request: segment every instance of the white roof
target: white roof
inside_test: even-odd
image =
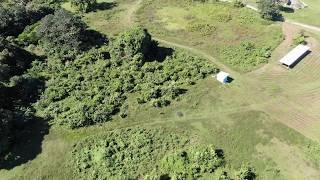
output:
[[[301,45],[299,45],[292,50],[285,56],[280,60],[281,63],[287,65],[287,66],[291,66],[293,64],[303,55],[308,51],[310,50],[310,47],[300,44]]]
[[[217,74],[217,78],[220,79],[220,78],[223,79],[228,77],[229,76],[230,76],[228,73],[221,71]]]
[[[227,79],[229,76],[229,74],[225,72],[221,71],[217,74],[217,80],[221,82],[222,83],[227,83]]]

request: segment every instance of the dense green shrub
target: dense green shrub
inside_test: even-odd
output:
[[[261,0],[258,2],[258,6],[260,13],[261,17],[268,20],[279,20],[280,17],[281,19],[281,14],[279,8],[279,6],[275,3],[278,1],[272,0]]]
[[[202,146],[194,148],[184,151],[182,151],[166,155],[161,161],[160,166],[162,174],[166,174],[173,179],[196,179],[207,173],[212,173],[218,168],[224,165],[224,161],[223,157],[218,154],[216,149],[212,146]]]
[[[260,64],[268,62],[268,58],[271,56],[271,52],[272,52],[270,47],[256,47],[256,46],[253,42],[247,41],[245,41],[240,43],[240,45],[233,45],[229,46],[226,48],[221,49],[221,58],[223,58],[226,63],[227,63],[237,70],[241,71],[246,72],[259,65]]]
[[[148,103],[156,107],[161,107],[169,105],[171,101],[186,92],[185,86],[204,78],[213,73],[218,72],[216,68],[204,60],[179,51],[175,52],[161,62],[147,59],[148,50],[152,44],[150,35],[143,28],[134,28],[119,36],[111,46],[104,46],[98,49],[93,49],[78,56],[75,60],[64,63],[59,59],[50,58],[46,64],[39,64],[34,67],[35,71],[42,69],[41,74],[48,78],[47,87],[41,99],[37,104],[37,109],[47,118],[53,119],[55,123],[66,125],[71,128],[75,128],[108,121],[116,114],[120,112],[121,117],[125,117],[126,115],[122,108],[126,101],[128,94],[135,92],[138,96],[137,100],[139,104]],[[153,53],[157,54],[158,49],[154,49]],[[111,53],[109,55],[109,49],[111,49]],[[119,51],[124,53],[117,53]]]
[[[188,143],[188,139],[177,135],[177,133],[172,133],[165,129],[147,129],[138,127],[140,128],[126,129],[120,129],[109,132],[101,136],[96,137],[91,137],[80,142],[75,145],[72,154],[70,166],[74,169],[75,176],[87,179],[136,179],[156,168],[156,165],[165,154],[173,150],[182,148]]]
[[[237,170],[236,177],[239,180],[252,180],[256,179],[256,174],[254,168],[246,166],[242,166],[240,170],[238,172]]]
[[[293,41],[293,45],[306,44],[307,44],[306,39],[305,41],[306,37],[306,36],[304,32],[302,31],[301,31],[296,35],[294,36]]]
[[[135,55],[140,54],[144,56],[148,55],[148,53],[150,50],[152,43],[151,36],[146,30],[141,27],[133,27],[127,31],[123,33],[122,33],[112,42],[111,55],[113,59],[119,59],[117,60],[128,59],[133,58]]]
[[[70,0],[71,4],[71,6],[75,8],[77,11],[85,13],[88,12],[93,9],[96,5],[97,4],[97,0]]]

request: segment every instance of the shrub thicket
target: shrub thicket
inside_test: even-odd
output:
[[[58,59],[50,58],[46,65],[42,64],[34,67],[35,71],[39,71],[42,67],[42,73],[49,79],[47,83],[47,88],[37,106],[38,109],[45,117],[54,119],[59,124],[63,124],[72,128],[81,127],[110,120],[112,116],[121,111],[122,118],[126,116],[123,106],[128,95],[134,91],[137,95],[137,99],[138,103],[149,103],[156,107],[160,107],[169,105],[171,101],[175,99],[186,91],[185,86],[190,84],[194,84],[197,80],[202,79],[211,74],[216,72],[217,70],[214,66],[201,59],[179,51],[168,57],[162,62],[146,59],[149,52],[148,50],[153,44],[150,36],[144,29],[136,27],[122,34],[112,43],[112,47],[104,46],[98,49],[93,49],[77,57],[75,60],[64,63]],[[157,54],[157,48],[153,52]]]
[[[218,153],[215,147],[211,145],[212,146],[202,146],[191,148],[191,149],[169,154],[164,157],[161,161],[160,165],[162,174],[168,174],[169,177],[173,179],[196,179],[207,173],[212,173],[218,168],[224,165],[224,157]]]
[[[72,152],[71,162],[70,164],[74,170],[75,176],[87,179],[136,179],[156,168],[156,165],[165,154],[173,150],[182,148],[188,143],[187,139],[181,138],[175,133],[159,128],[155,129],[134,128],[132,129],[121,129],[109,132],[101,136],[88,138],[76,144]]]
[[[270,47],[256,47],[255,43],[248,41],[244,41],[246,42],[243,42],[239,45],[232,45],[227,48],[223,48],[221,51],[221,55],[225,62],[229,64],[234,68],[237,70],[245,72],[249,71],[253,68],[260,64],[265,63],[267,62],[269,57],[271,56],[271,52],[272,52]]]

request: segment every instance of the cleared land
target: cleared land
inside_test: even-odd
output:
[[[138,21],[142,24],[155,36],[168,41],[175,42],[195,48],[200,49],[215,57],[220,61],[237,71],[246,72],[256,68],[267,62],[267,58],[273,49],[279,44],[282,39],[281,28],[279,24],[269,22],[261,19],[257,13],[247,8],[235,8],[229,3],[216,3],[210,4],[196,3],[186,3],[182,1],[167,1],[157,0],[151,2],[145,1],[139,11],[137,17]],[[158,4],[163,4],[159,8]]]
[[[311,37],[307,39],[312,48],[313,52],[293,69],[289,71],[278,64],[278,60],[290,50],[293,36],[300,31],[298,27],[283,23],[283,31],[286,36],[285,41],[274,51],[268,64],[254,71],[244,74],[229,68],[222,59],[212,57],[215,46],[224,46],[218,43],[196,43],[198,39],[186,39],[185,37],[204,39],[209,39],[208,42],[216,42],[216,39],[203,38],[200,31],[193,32],[187,36],[180,23],[184,23],[185,7],[179,9],[175,6],[164,6],[148,16],[152,20],[167,16],[174,12],[178,14],[173,17],[169,17],[162,19],[168,26],[158,32],[156,28],[142,21],[159,39],[163,39],[167,41],[159,41],[168,46],[181,48],[207,58],[232,74],[235,80],[231,85],[223,86],[210,77],[197,83],[182,99],[168,107],[157,109],[138,105],[134,99],[134,95],[129,98],[130,103],[127,120],[118,118],[101,126],[97,126],[76,130],[68,130],[52,127],[49,134],[45,138],[42,145],[42,152],[33,160],[10,170],[0,170],[1,176],[5,179],[27,179],[31,177],[35,179],[70,179],[73,175],[63,167],[70,156],[73,144],[89,136],[99,135],[115,128],[137,127],[171,127],[175,132],[185,131],[197,137],[200,142],[206,144],[212,143],[224,150],[228,161],[237,168],[243,163],[249,162],[255,167],[261,179],[320,179],[319,169],[313,161],[307,158],[309,154],[305,152],[307,145],[311,143],[310,139],[320,142],[320,134],[318,130],[320,126],[320,113],[318,109],[320,105],[320,82],[319,41]],[[127,2],[134,4],[138,1],[118,1],[117,7],[123,7],[122,11],[113,11],[116,9],[108,9],[90,13],[84,16],[92,28],[108,34],[115,34],[133,23],[122,24],[113,26],[108,23],[114,21],[103,13],[118,19],[113,22],[124,19],[132,21],[135,10],[128,7]],[[232,32],[230,25],[220,36],[223,43],[227,42],[226,37],[232,42],[236,32]],[[267,29],[263,36],[251,37],[261,43],[269,36]],[[138,16],[149,11],[145,3],[140,10]],[[255,33],[249,31],[242,34],[244,39]],[[203,11],[200,5],[192,8],[198,13]],[[101,13],[100,19],[94,19],[93,13]],[[270,30],[279,28],[279,25],[268,25]],[[240,12],[253,13],[241,8]],[[275,30],[276,40],[280,34]],[[173,3],[170,1],[161,1],[165,3]],[[172,23],[167,23],[173,19]],[[174,28],[182,28],[178,30]]]

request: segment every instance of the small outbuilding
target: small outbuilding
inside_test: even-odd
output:
[[[280,60],[280,63],[283,65],[287,66],[289,68],[293,67],[296,64],[310,51],[310,47],[309,47],[305,45],[300,44],[292,50],[285,56]]]
[[[216,75],[216,79],[220,82],[224,84],[228,83],[228,81],[230,76],[231,75],[225,72],[221,71]]]

